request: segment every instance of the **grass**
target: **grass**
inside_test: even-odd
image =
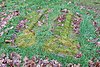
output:
[[[84,9],[80,10],[78,5],[76,7],[74,3],[70,4],[66,4],[69,3],[64,1],[65,0],[49,0],[51,1],[47,0],[46,1],[44,0],[24,0],[26,1],[22,0],[21,1],[17,0],[6,0],[5,3],[6,7],[4,8],[0,8],[0,12],[2,12],[2,11],[7,13],[10,10],[18,10],[20,11],[20,15],[17,17],[15,17],[9,21],[9,25],[8,23],[7,25],[3,30],[10,27],[10,26],[14,26],[14,29],[10,30],[7,34],[6,32],[1,38],[0,36],[0,54],[3,53],[4,53],[8,54],[12,52],[16,52],[22,55],[22,57],[27,56],[31,58],[34,55],[36,55],[43,58],[46,56],[50,58],[50,59],[54,59],[57,60],[63,64],[63,67],[65,67],[66,64],[71,63],[80,63],[82,67],[88,67],[88,62],[91,58],[95,57],[100,58],[100,54],[96,53],[96,50],[100,49],[100,47],[95,47],[95,44],[94,44],[87,42],[87,39],[93,38],[97,37],[94,31],[95,30],[92,24],[92,19],[98,22],[100,22],[100,17],[96,18],[94,18],[92,17],[96,15],[93,11]],[[83,55],[81,58],[77,59],[76,59],[72,56],[68,56],[68,55],[65,57],[58,56],[54,54],[48,53],[42,50],[41,48],[45,42],[45,40],[49,38],[52,34],[49,30],[51,28],[51,24],[55,21],[53,21],[55,17],[56,18],[60,13],[60,10],[64,8],[66,8],[73,12],[73,14],[76,12],[80,13],[82,15],[83,21],[81,22],[80,31],[80,35],[78,36],[78,40],[81,46],[80,52],[81,51]],[[49,13],[48,26],[44,26],[41,28],[39,28],[35,27],[35,30],[37,30],[36,35],[37,41],[36,45],[30,46],[32,47],[22,48],[21,47],[15,48],[11,47],[10,44],[6,44],[3,40],[10,39],[11,35],[14,33],[15,27],[18,23],[18,21],[22,20],[26,15],[27,17],[27,14],[38,9],[45,9],[43,8],[47,9],[48,8],[53,10],[53,12]],[[88,1],[87,3],[85,0],[80,0],[81,2],[82,3],[87,5],[91,5],[95,7],[99,8],[98,5],[100,4],[97,4],[97,6],[93,5],[93,2],[95,1],[89,0]],[[87,10],[90,14],[91,15],[86,15]],[[75,3],[78,1],[74,1]],[[2,0],[0,0],[1,3]],[[96,1],[99,2],[99,0]]]
[[[89,1],[85,0],[75,0],[77,1],[84,5],[95,7],[99,9],[100,9],[99,5],[100,7],[100,1],[98,0],[93,1],[95,0],[87,0]]]

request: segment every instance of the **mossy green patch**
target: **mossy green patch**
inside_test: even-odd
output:
[[[38,13],[34,11],[33,12],[27,15],[26,18],[28,21],[29,19],[29,24],[27,24],[27,28],[22,31],[22,33],[17,36],[16,41],[16,45],[19,46],[23,47],[32,46],[34,43],[35,45],[35,32],[31,31],[33,30],[33,28],[37,22],[40,17]]]
[[[33,12],[28,14],[25,18],[28,20],[27,27],[27,28],[20,32],[22,33],[18,35],[16,39],[16,41],[15,41],[17,46],[26,47],[31,46],[36,43],[37,40],[36,39],[37,35],[35,35],[37,31],[37,30],[34,30],[34,28],[37,28],[38,29],[38,24],[37,26],[38,22],[38,21],[42,20],[44,16],[44,14],[48,11],[46,10],[45,9],[43,15],[42,12],[40,16],[39,13],[35,12],[37,11],[33,11]]]
[[[55,22],[53,23],[57,26],[55,27],[54,28],[53,36],[51,36],[51,38],[47,40],[43,48],[44,48],[44,50],[48,51],[53,53],[67,55],[65,54],[69,55],[73,55],[77,53],[78,51],[77,46],[76,48],[76,44],[78,44],[78,40],[77,42],[75,35],[72,30],[72,24],[71,26],[73,14],[71,12],[66,15],[66,20],[65,21],[60,23],[61,24],[63,24],[63,26],[60,26],[56,25],[60,22]]]
[[[35,42],[35,36],[34,32],[31,32],[27,29],[23,31],[22,34],[19,35],[16,39],[16,45],[19,46],[25,47],[33,45]]]

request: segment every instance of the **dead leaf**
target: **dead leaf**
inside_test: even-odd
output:
[[[92,23],[94,27],[98,27],[98,23],[94,21],[93,23]]]
[[[3,7],[1,8],[5,7],[5,2],[3,0],[2,3],[1,2],[0,7]]]
[[[76,54],[75,57],[77,58],[81,58],[82,57],[82,53],[80,52]]]
[[[66,66],[69,67],[81,67],[81,65],[79,63],[77,64],[70,63]]]
[[[25,28],[26,21],[27,22],[29,21],[26,19],[23,20],[19,21],[19,23],[16,27],[16,31],[18,31],[18,32],[22,30],[24,28]]]
[[[38,26],[42,26],[43,23],[40,21],[38,21]]]
[[[99,47],[100,47],[100,41],[98,41],[97,43],[96,41],[96,46]]]
[[[13,12],[14,17],[15,16],[17,16],[21,13],[17,10]]]
[[[100,62],[97,60],[96,64],[95,62],[95,67],[100,67]]]
[[[61,9],[61,12],[68,13],[69,12],[68,9]]]
[[[0,38],[4,33],[5,32],[0,32]]]
[[[100,50],[95,51],[100,54]]]
[[[61,22],[65,21],[66,19],[66,15],[63,15],[59,16],[56,20],[56,21]]]

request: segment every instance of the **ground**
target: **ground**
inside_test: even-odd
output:
[[[100,27],[100,6],[100,1],[98,0],[76,0],[75,1],[73,0],[68,1],[64,0],[20,0],[22,1],[16,0],[4,0],[6,1],[0,0],[0,13],[4,12],[5,13],[8,15],[14,14],[11,12],[15,11],[16,13],[20,12],[18,13],[20,14],[12,16],[12,18],[8,20],[6,26],[1,29],[0,28],[0,32],[3,32],[4,32],[1,37],[0,38],[0,54],[4,53],[8,55],[12,52],[15,52],[21,55],[23,59],[26,55],[27,56],[30,58],[34,55],[35,56],[40,56],[38,57],[43,58],[47,57],[51,59],[57,60],[58,62],[62,63],[63,67],[70,63],[79,64],[77,63],[81,64],[81,67],[88,67],[88,63],[90,59],[94,58],[94,57],[100,61],[100,45],[99,43],[99,47],[97,43],[99,42],[100,38],[99,34],[97,34],[96,30],[99,26]],[[77,14],[82,17],[77,17],[82,19],[81,23],[78,25],[80,25],[79,30],[79,34],[75,34],[75,37],[74,42],[76,39],[78,43],[72,43],[71,47],[75,46],[73,45],[75,44],[79,44],[80,48],[78,49],[74,49],[77,51],[75,52],[74,53],[72,48],[70,48],[72,51],[69,52],[73,53],[70,56],[70,53],[64,53],[64,55],[60,54],[60,55],[58,54],[61,49],[57,49],[58,46],[51,46],[52,40],[56,38],[52,37],[54,35],[59,35],[58,33],[62,30],[66,28],[66,29],[69,28],[68,29],[67,32],[62,32],[65,34],[61,34],[61,37],[67,41],[71,41],[70,39],[65,36],[72,34],[68,32],[68,30],[72,27],[67,27],[67,25],[65,24],[69,23],[73,22],[73,21],[70,16],[71,14],[74,19]],[[66,9],[69,11],[67,15],[66,21],[64,22],[68,22],[64,24],[66,25],[63,29],[62,26],[60,29],[59,27],[55,28],[55,29],[59,31],[51,33],[53,32],[51,30],[53,26],[53,24],[59,23],[56,18],[63,14],[60,11],[64,9]],[[27,29],[22,29],[21,32],[17,33],[15,31],[17,26],[21,20],[24,20],[27,19],[26,24],[28,27],[25,28]],[[13,44],[18,44],[18,47],[12,46],[11,43],[6,43],[5,40],[10,40],[13,34],[17,34],[17,38],[15,38],[16,42]],[[2,22],[2,18],[6,18],[7,16],[0,15],[0,25]],[[76,54],[81,52],[82,56],[78,58],[74,56],[76,56]],[[38,21],[42,21],[44,20],[43,24],[40,23],[40,25],[36,23],[39,23]],[[98,23],[97,27],[94,26],[93,23],[94,22]],[[88,40],[94,40],[95,39],[99,39],[95,42],[93,41],[93,43],[90,41]],[[8,32],[5,32],[4,31],[9,28],[10,28],[13,27],[12,29],[8,30]],[[48,46],[48,42],[50,44],[49,48],[44,47],[44,45]],[[39,12],[39,10],[41,15],[40,15],[36,14]],[[24,42],[22,42],[25,38],[27,40]],[[29,42],[25,42],[28,41],[27,39],[31,40]],[[53,51],[56,48],[58,51]],[[48,16],[44,16],[44,14],[46,15]],[[42,15],[43,15],[42,19],[41,16]],[[32,31],[34,32],[30,32],[30,30]],[[65,50],[67,49],[64,49],[61,51]],[[22,34],[26,33],[25,34],[25,35]],[[50,43],[48,41],[49,39]],[[58,44],[58,43],[59,42],[55,43]],[[21,39],[22,36],[22,41]],[[51,47],[56,47],[54,48]],[[49,49],[50,47],[50,50],[47,49]],[[55,21],[56,19],[56,23]],[[99,29],[98,31],[100,31]],[[50,39],[51,37],[51,41]],[[59,39],[58,41],[60,41]],[[68,43],[70,42],[66,42]],[[52,50],[53,52],[52,54]],[[48,23],[45,23],[46,22]],[[21,42],[21,45],[20,43]],[[45,49],[42,49],[43,48]]]

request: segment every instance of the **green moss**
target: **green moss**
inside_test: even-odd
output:
[[[26,19],[28,19],[30,23],[28,25],[28,29],[31,30],[32,30],[33,26],[34,27],[41,15],[40,16],[37,12],[33,11],[33,12],[28,14],[26,17]]]
[[[32,32],[33,29],[37,22],[40,17],[38,13],[34,11],[32,13],[28,14],[25,18],[29,20],[29,24],[27,24],[28,27],[27,28],[23,30],[21,34],[17,36],[16,41],[16,45],[19,46],[23,47],[32,46],[34,43],[35,45],[35,32]]]
[[[63,22],[60,23],[64,25],[65,26],[58,26],[54,27],[54,33],[53,31],[54,35],[53,37],[52,35],[50,39],[48,39],[43,48],[45,50],[48,52],[52,52],[53,53],[67,55],[65,54],[72,55],[73,55],[77,53],[78,51],[77,46],[76,48],[76,44],[78,44],[78,40],[77,42],[76,37],[72,30],[72,28],[73,28],[71,24],[73,15],[72,13],[68,13],[66,16],[66,20]],[[60,22],[55,22],[53,23],[57,25],[59,23]]]
[[[33,32],[31,32],[27,29],[23,31],[22,34],[21,34],[16,38],[16,42],[17,46],[25,47],[33,45],[35,42],[35,36]]]
[[[34,30],[34,32],[33,33],[33,28],[38,28],[37,22],[43,19],[44,18],[44,14],[47,13],[47,9],[45,9],[43,14],[39,15],[40,14],[35,11],[33,11],[33,12],[28,14],[25,18],[30,21],[29,22],[28,24],[27,22],[27,28],[22,31],[20,35],[17,36],[16,41],[16,45],[19,46],[24,47],[31,46],[36,43],[37,40],[36,39],[37,35],[35,35],[37,31],[38,30]]]

